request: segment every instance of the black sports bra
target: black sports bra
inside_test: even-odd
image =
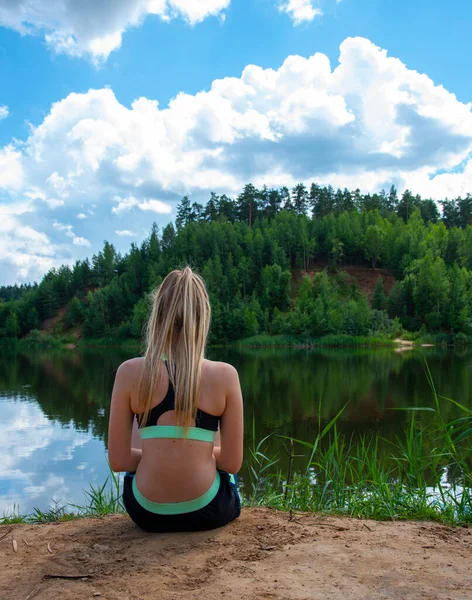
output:
[[[175,390],[169,378],[168,389],[166,395],[162,401],[150,410],[146,423],[143,422],[144,413],[136,414],[139,429],[156,425],[158,420],[164,413],[175,409]],[[220,421],[220,417],[208,413],[198,408],[197,410],[195,427],[216,432]],[[167,362],[165,363],[167,368],[168,368]]]

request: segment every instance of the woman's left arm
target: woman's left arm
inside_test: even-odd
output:
[[[133,419],[134,415],[130,406],[130,384],[133,375],[131,365],[125,361],[118,369],[116,375],[112,394],[109,423],[108,444],[108,457],[111,469],[116,472],[123,471],[135,471],[140,461],[142,454],[142,450],[131,447],[132,431]]]

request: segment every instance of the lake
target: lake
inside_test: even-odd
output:
[[[400,352],[390,348],[374,349],[326,349],[320,350],[211,348],[209,358],[231,363],[238,369],[245,402],[245,449],[272,432],[270,452],[279,452],[281,467],[287,462],[286,442],[279,434],[310,441],[320,425],[325,424],[346,406],[338,421],[339,429],[352,436],[375,430],[381,431],[387,448],[388,439],[401,434],[412,414],[398,409],[413,407],[433,407],[434,400],[425,372],[426,357],[438,393],[472,408],[472,351],[451,352],[434,348],[423,348]],[[108,349],[64,350],[52,353],[4,354],[0,359],[0,411],[1,419],[0,442],[0,513],[15,511],[30,513],[35,506],[45,511],[55,501],[59,504],[85,504],[84,490],[92,484],[102,484],[109,474],[106,456],[107,432],[110,396],[116,369],[122,361],[135,355],[132,350]],[[453,403],[444,401],[441,410],[446,421],[460,414]],[[432,419],[432,413],[420,412],[420,419]]]

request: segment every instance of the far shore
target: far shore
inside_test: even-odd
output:
[[[297,349],[332,348],[391,348],[401,352],[415,348],[443,347],[454,348],[467,348],[468,345],[456,345],[446,342],[439,344],[420,338],[413,340],[400,337],[393,339],[373,336],[329,335],[318,338],[297,338],[289,336],[263,334],[244,339],[230,342],[211,342],[208,347],[224,347],[240,349],[249,348],[278,348]],[[76,338],[72,340],[66,335],[50,335],[42,331],[42,335],[34,338],[27,337],[20,340],[0,340],[1,345],[6,348],[31,351],[40,350],[73,350],[85,348],[118,348],[136,350],[140,351],[143,347],[142,341],[131,339],[119,340],[115,338]]]

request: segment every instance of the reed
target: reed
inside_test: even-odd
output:
[[[460,404],[437,394],[430,371],[426,364],[426,372],[435,400],[435,408],[417,408],[405,409],[409,414],[409,424],[403,435],[389,441],[382,438],[378,432],[355,439],[338,432],[337,422],[345,407],[321,430],[320,424],[312,442],[284,437],[291,445],[302,449],[305,455],[305,469],[293,474],[291,460],[286,473],[276,469],[280,457],[270,454],[270,438],[265,438],[251,455],[254,482],[244,492],[244,503],[249,506],[269,506],[277,509],[305,512],[320,512],[381,520],[404,519],[430,519],[456,525],[472,523],[472,411]],[[444,402],[453,402],[462,411],[462,416],[449,423],[444,421],[441,415],[441,407]],[[425,411],[435,413],[426,423],[420,417]],[[380,441],[389,445],[387,454],[379,452]]]

